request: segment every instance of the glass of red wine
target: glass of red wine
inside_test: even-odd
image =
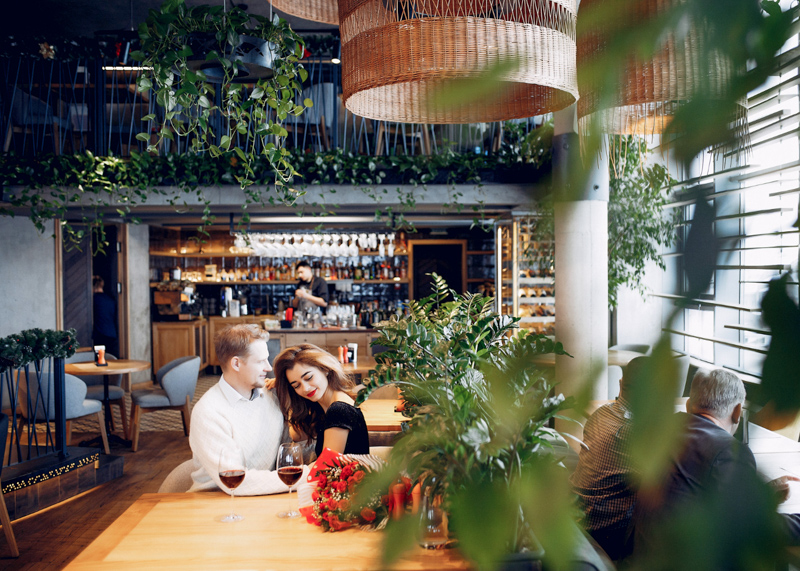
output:
[[[234,449],[223,449],[220,453],[218,465],[218,472],[221,483],[229,490],[231,498],[231,512],[229,515],[222,517],[220,521],[227,523],[241,521],[244,517],[234,512],[233,503],[234,490],[242,483],[245,477],[246,465],[243,453],[238,447]]]
[[[285,443],[280,445],[277,462],[277,470],[279,478],[289,487],[289,498],[291,498],[291,489],[294,484],[298,482],[303,472],[303,448],[301,443]],[[281,518],[298,518],[301,514],[296,510],[283,511],[276,515]]]

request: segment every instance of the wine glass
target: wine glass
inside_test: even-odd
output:
[[[294,442],[290,443],[284,443],[280,445],[277,462],[277,470],[279,478],[289,487],[289,498],[291,498],[291,487],[301,478],[303,471],[303,446],[299,443]],[[283,511],[276,515],[281,518],[298,518],[301,514],[296,510]]]
[[[241,521],[244,517],[233,512],[233,503],[234,491],[243,481],[245,477],[246,465],[244,455],[241,449],[236,448],[234,449],[224,449],[220,452],[218,464],[218,472],[221,483],[230,490],[231,502],[231,512],[229,515],[222,517],[220,521],[227,523]]]

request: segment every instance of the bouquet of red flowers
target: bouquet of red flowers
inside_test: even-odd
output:
[[[380,527],[384,525],[389,513],[387,505],[378,497],[371,499],[366,506],[357,508],[352,505],[351,498],[357,486],[365,477],[367,470],[361,462],[335,459],[329,468],[320,471],[316,489],[312,493],[313,507],[310,516],[315,524],[326,530],[338,531],[354,525]]]
[[[382,461],[370,455],[343,456],[326,448],[312,468],[307,480],[309,487],[300,487],[301,512],[306,516],[308,522],[320,526],[325,530],[338,531],[355,525],[368,529],[380,529],[384,527],[390,515],[396,512],[404,511],[411,500],[411,481],[407,478],[392,487],[389,494],[370,498],[366,505],[355,506],[352,502],[352,498],[359,484],[369,471],[380,468]]]

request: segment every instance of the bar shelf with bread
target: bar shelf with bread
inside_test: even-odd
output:
[[[555,335],[555,282],[553,262],[554,256],[554,242],[550,239],[543,239],[541,229],[537,230],[537,225],[541,223],[541,217],[534,215],[514,216],[511,221],[498,225],[496,233],[497,239],[498,272],[497,276],[498,304],[501,313],[520,318],[520,327],[548,335]]]

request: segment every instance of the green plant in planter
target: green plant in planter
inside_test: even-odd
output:
[[[193,152],[207,152],[215,157],[229,152],[236,153],[232,160],[241,162],[244,173],[235,177],[246,193],[246,204],[265,202],[259,191],[246,191],[256,174],[251,166],[257,154],[267,157],[276,175],[275,184],[282,202],[292,204],[295,195],[285,184],[296,173],[281,142],[288,133],[281,123],[289,114],[298,115],[312,102],[306,99],[301,106],[295,102],[307,73],[299,62],[303,53],[302,39],[277,15],[272,21],[260,16],[252,16],[236,6],[226,11],[220,6],[202,5],[188,8],[182,0],[165,0],[159,11],[151,10],[147,19],[139,28],[141,49],[132,54],[148,71],[138,78],[137,87],[142,92],[153,90],[158,104],[163,110],[157,141],[149,145],[148,150],[154,153],[164,138],[174,140],[174,136],[190,137]],[[244,40],[248,37],[265,40],[271,50],[273,75],[256,80],[250,89],[234,81],[250,71],[244,60],[250,58],[253,47]],[[137,137],[149,143],[150,135],[141,132]],[[142,118],[149,121],[157,120],[155,113]]]
[[[560,437],[548,424],[563,410],[572,406],[572,400],[553,393],[552,372],[537,368],[531,360],[544,353],[567,354],[561,345],[542,335],[520,333],[512,336],[519,319],[498,315],[491,310],[492,299],[476,294],[456,294],[434,273],[435,293],[409,305],[410,315],[379,323],[379,337],[373,342],[389,348],[376,356],[377,365],[356,401],[362,403],[375,388],[394,382],[400,389],[409,419],[408,428],[392,449],[388,468],[372,478],[365,493],[384,490],[402,470],[414,480],[421,480],[432,496],[440,495],[461,552],[482,569],[494,568],[505,556],[522,552],[537,553],[540,541],[553,559],[571,552],[571,539],[575,537],[566,473],[553,450]],[[388,528],[384,554],[388,563],[414,544],[419,519],[409,516]]]

